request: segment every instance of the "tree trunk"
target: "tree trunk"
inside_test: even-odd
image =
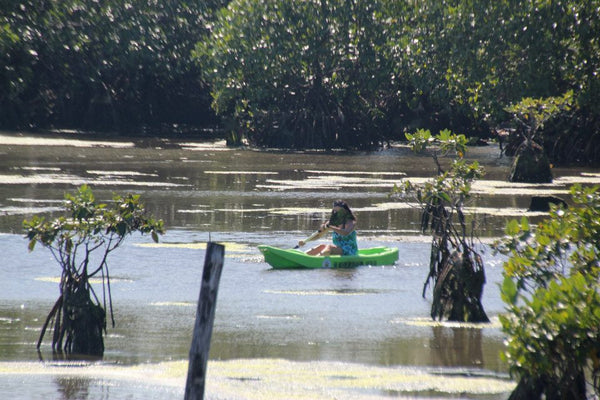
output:
[[[101,306],[94,304],[90,301],[83,307],[79,308],[78,313],[78,317],[72,321],[72,329],[70,343],[70,348],[67,353],[73,355],[79,355],[97,357],[102,357],[104,352],[103,331],[105,327],[106,315],[104,310]]]
[[[564,379],[558,382],[546,376],[540,377],[535,377],[525,376],[521,377],[516,387],[511,394],[508,400],[539,400],[543,399],[550,400],[586,400],[586,385],[584,372],[577,370]]]
[[[541,146],[534,144],[530,146],[523,144],[519,150],[512,166],[509,178],[509,182],[538,183],[551,183],[553,179],[550,163]]]
[[[53,351],[60,354],[64,351],[67,357],[83,357],[102,358],[104,351],[103,332],[106,327],[106,313],[102,306],[93,302],[90,295],[90,291],[86,284],[77,282],[73,279],[68,279],[63,286],[59,298],[50,312],[42,329],[37,346],[39,351],[48,323],[54,318],[52,346]]]
[[[437,252],[441,258],[438,262],[441,267],[439,272],[435,278],[435,282],[431,312],[431,318],[439,320],[445,319],[449,321],[466,322],[490,322],[484,310],[481,300],[485,278],[484,268],[479,256],[468,249],[461,253],[455,250],[451,252],[446,247]]]

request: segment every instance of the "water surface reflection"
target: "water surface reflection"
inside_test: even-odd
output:
[[[226,262],[221,281],[209,366],[213,398],[285,398],[295,394],[315,398],[382,398],[413,395],[423,397],[505,398],[513,383],[506,379],[506,366],[499,359],[503,341],[496,316],[504,310],[498,291],[503,261],[484,245],[487,282],[482,303],[494,322],[480,327],[434,323],[428,319],[430,303],[420,295],[428,269],[429,240],[418,232],[419,210],[410,201],[389,199],[390,188],[405,177],[422,181],[434,172],[429,157],[414,156],[403,146],[372,153],[292,153],[229,149],[219,143],[207,144],[154,142],[151,146],[131,140],[86,142],[47,138],[42,142],[0,134],[0,233],[0,250],[8,262],[0,264],[0,384],[9,398],[115,399],[120,398],[159,399],[181,398],[206,242],[209,238],[226,244]],[[111,261],[116,327],[107,329],[105,359],[100,363],[81,366],[54,364],[48,343],[41,348],[46,364],[39,364],[35,346],[43,321],[58,295],[58,270],[54,259],[41,249],[28,254],[21,232],[21,221],[35,213],[56,216],[65,192],[83,183],[90,184],[99,200],[110,201],[113,192],[139,192],[151,213],[165,220],[168,232],[157,245],[145,237],[132,237]],[[255,246],[265,243],[290,248],[307,235],[328,215],[333,199],[346,198],[359,218],[359,246],[398,246],[402,257],[395,266],[347,270],[275,271],[265,264]],[[503,184],[509,162],[493,148],[476,148],[472,153],[487,169],[486,179],[474,187],[475,195],[469,209],[469,218],[477,218],[478,233],[488,239],[502,234],[505,219],[526,214],[529,197],[535,193],[563,194],[570,182],[600,180],[597,172],[568,169],[555,171],[560,178],[554,184],[536,187]],[[528,213],[534,219],[544,216]]]
[[[196,146],[179,142],[157,141],[154,147],[148,147],[145,141],[118,141],[112,146],[106,141],[80,141],[81,145],[75,147],[73,137],[67,140],[43,138],[45,145],[36,145],[34,139],[0,134],[0,232],[18,232],[23,217],[35,213],[53,214],[66,192],[85,182],[93,187],[98,198],[110,201],[113,192],[133,191],[142,195],[150,211],[165,220],[168,228],[208,231],[305,231],[314,229],[315,223],[326,215],[334,199],[344,197],[359,214],[362,229],[416,233],[417,208],[404,200],[392,201],[388,196],[393,185],[407,177],[414,181],[423,180],[435,173],[431,159],[426,156],[415,156],[404,146],[368,153],[314,153],[254,151],[250,149],[228,149],[221,143]],[[502,234],[505,219],[525,214],[531,196],[537,194],[564,195],[572,182],[599,183],[600,175],[595,171],[572,169],[555,169],[555,183],[548,185],[508,184],[506,180],[510,159],[500,157],[497,147],[472,148],[468,154],[482,164],[486,170],[485,178],[474,185],[474,197],[468,213],[479,216],[479,231],[484,236],[496,236]]]

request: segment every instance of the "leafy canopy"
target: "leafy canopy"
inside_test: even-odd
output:
[[[404,182],[403,187],[395,187],[394,192],[415,193],[420,204],[445,204],[453,208],[460,207],[469,196],[472,182],[483,176],[483,171],[478,162],[467,162],[464,158],[467,148],[467,138],[462,134],[456,134],[447,129],[442,130],[438,135],[433,136],[429,130],[419,129],[413,134],[406,134],[409,145],[415,153],[422,153],[427,149],[433,148],[432,156],[438,169],[438,175],[423,185],[417,186],[409,181]],[[444,170],[438,157],[450,155],[454,153],[457,157],[453,159],[448,170]]]
[[[496,250],[509,256],[504,266],[504,281],[501,287],[502,300],[507,304],[507,314],[501,317],[502,328],[507,336],[507,346],[503,356],[509,364],[511,372],[521,377],[541,377],[565,387],[588,367],[596,377],[600,367],[598,356],[600,349],[600,295],[598,281],[600,274],[600,192],[598,187],[584,187],[576,185],[570,189],[575,206],[568,209],[553,207],[548,218],[534,227],[525,216],[519,221],[514,220],[507,224],[505,237],[495,245]],[[598,393],[597,379],[593,388]]]
[[[144,234],[150,234],[154,241],[158,242],[158,235],[164,233],[163,221],[150,218],[145,215],[145,210],[139,195],[129,194],[125,196],[114,195],[112,205],[97,202],[89,186],[84,185],[79,188],[75,194],[65,194],[65,207],[67,215],[48,221],[43,217],[35,216],[30,220],[26,220],[23,224],[29,244],[29,250],[32,251],[38,243],[49,249],[62,267],[64,272],[73,275],[91,277],[107,266],[106,261],[107,255],[121,244],[127,235],[137,232]],[[100,265],[94,270],[88,271],[90,253],[100,249],[104,251],[104,255],[100,261]]]

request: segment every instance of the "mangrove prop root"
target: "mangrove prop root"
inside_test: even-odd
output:
[[[431,312],[431,318],[440,320],[445,318],[451,321],[470,322],[488,322],[489,320],[483,308],[481,301],[485,279],[485,274],[481,257],[469,246],[463,244],[463,251],[459,252],[442,236],[433,241],[430,265],[430,272],[423,289],[423,295],[429,283],[433,281],[433,298]]]
[[[52,323],[53,329],[52,348],[53,352],[64,352],[68,355],[74,354],[98,357],[102,357],[104,350],[103,334],[106,330],[106,314],[102,306],[92,301],[90,292],[85,285],[73,282],[64,286],[63,291],[49,313],[42,328],[37,345],[38,351],[44,338],[48,326]]]
[[[42,328],[38,342],[36,348],[39,350],[48,325],[52,319],[60,309],[62,306],[62,294],[57,300],[48,315]]]

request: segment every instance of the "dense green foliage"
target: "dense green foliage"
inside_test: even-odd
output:
[[[56,127],[101,130],[138,130],[142,128],[156,130],[163,126],[175,124],[206,124],[211,118],[208,90],[200,85],[198,67],[190,61],[190,53],[195,43],[204,36],[207,14],[221,2],[184,2],[177,0],[111,0],[107,1],[85,0],[28,0],[22,1],[0,0],[0,126],[14,128]]]
[[[384,94],[384,88],[390,72],[382,53],[385,36],[384,28],[373,16],[381,13],[379,2],[335,0],[317,3],[312,1],[240,0],[233,2],[219,14],[212,31],[212,39],[199,44],[196,53],[213,90],[214,108],[219,114],[232,119],[235,127],[258,144],[298,147],[324,147],[331,146],[350,147],[370,145],[385,139],[376,128],[383,123],[379,96]]]
[[[50,250],[61,269],[60,294],[43,327],[38,344],[38,349],[50,320],[54,317],[52,350],[62,352],[102,356],[104,350],[102,332],[105,326],[105,313],[107,299],[112,310],[108,256],[121,245],[126,237],[136,232],[150,235],[154,241],[158,241],[158,235],[164,232],[163,221],[147,216],[139,195],[115,196],[111,205],[97,202],[91,190],[87,185],[82,185],[74,195],[66,194],[65,215],[49,221],[43,217],[37,216],[23,222],[31,252],[37,243]],[[98,275],[102,277],[104,299],[102,305],[91,284],[90,279]]]
[[[471,183],[483,176],[483,170],[477,162],[468,163],[463,158],[467,148],[467,138],[461,134],[455,134],[448,130],[441,131],[438,135],[432,136],[430,131],[422,129],[413,134],[405,134],[413,151],[419,153],[430,151],[437,168],[437,176],[422,184],[414,184],[408,180],[401,186],[395,186],[392,193],[414,196],[422,208],[421,228],[423,232],[431,231],[432,243],[430,259],[430,271],[423,288],[423,297],[429,284],[433,285],[433,297],[431,315],[433,319],[444,319],[463,322],[489,322],[481,301],[485,279],[485,272],[482,258],[475,248],[473,233],[469,231],[468,225],[463,209],[470,197]],[[450,155],[455,157],[446,171],[442,164],[441,157]]]
[[[211,85],[215,111],[233,121],[234,136],[244,135],[259,144],[283,143],[287,145],[333,147],[350,143],[363,144],[402,136],[402,132],[419,128],[460,130],[469,135],[487,136],[491,128],[510,119],[504,108],[527,97],[535,98],[557,96],[574,89],[576,100],[576,110],[562,126],[561,136],[576,121],[580,129],[580,142],[597,141],[600,34],[599,1],[495,1],[463,1],[441,2],[433,0],[414,2],[387,0],[345,2],[332,0],[293,2],[235,0],[217,16],[210,40],[200,43],[196,54]],[[593,161],[594,151],[583,151],[573,156],[584,161]]]
[[[64,127],[115,128],[151,127],[176,123],[205,124],[211,119],[210,100],[232,142],[239,142],[243,136],[258,145],[306,148],[369,147],[393,139],[404,139],[404,133],[422,128],[437,132],[445,128],[476,137],[489,137],[497,126],[512,122],[505,108],[526,98],[536,99],[558,97],[573,91],[573,108],[544,126],[540,134],[552,162],[597,162],[600,158],[600,0],[483,1],[331,0],[292,1],[262,0],[207,1],[151,0],[107,1],[83,0],[0,0],[0,127]]]
[[[550,213],[550,218],[533,227],[525,217],[520,221],[513,220],[507,225],[505,238],[495,246],[509,257],[504,266],[505,279],[501,289],[502,297],[506,304],[508,313],[501,317],[503,330],[507,335],[507,346],[504,356],[508,362],[512,373],[529,382],[535,381],[548,398],[585,398],[585,388],[582,383],[586,374],[593,377],[595,395],[599,395],[600,351],[600,191],[598,187],[586,188],[574,186],[571,190],[575,206],[566,210],[554,208]]]

